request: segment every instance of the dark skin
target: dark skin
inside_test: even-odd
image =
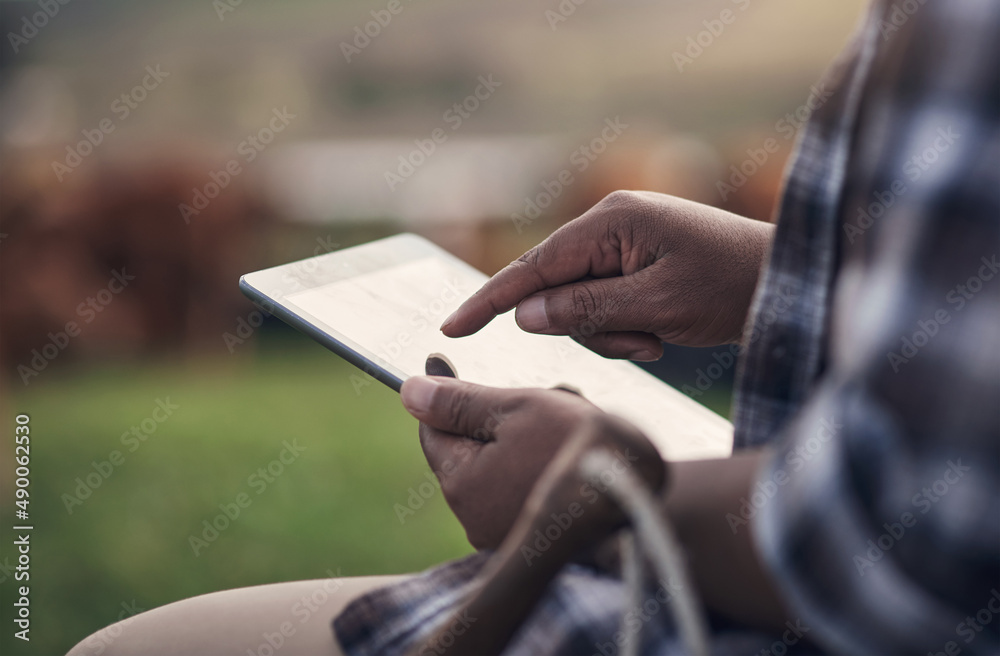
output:
[[[534,485],[571,436],[589,424],[602,421],[605,414],[581,398],[563,391],[530,389],[516,390],[489,388],[449,378],[417,377],[409,379],[403,386],[403,403],[420,422],[421,445],[434,472],[451,472],[440,477],[443,494],[476,549],[496,549],[510,533]],[[668,463],[669,487],[663,498],[663,512],[671,520],[687,552],[692,575],[701,597],[708,607],[748,626],[779,629],[788,618],[757,556],[749,526],[734,535],[725,519],[727,513],[739,514],[741,497],[748,497],[766,452],[757,449],[724,459]],[[474,441],[465,435],[482,435],[483,420],[502,413],[507,417],[491,430],[487,442]],[[594,515],[596,526],[604,527],[609,522]],[[580,541],[578,549],[595,546],[589,541]],[[429,394],[430,402],[423,406],[422,394]],[[598,531],[597,537],[607,536],[609,529]]]
[[[593,334],[581,343],[607,358],[656,359],[662,354],[662,340],[699,347],[739,341],[762,263],[770,243],[774,227],[673,197],[643,192],[616,192],[497,274],[441,326],[446,335],[457,338],[477,331],[500,313],[517,308],[516,319],[524,330],[548,334]],[[405,407],[421,422],[420,440],[431,467],[439,476],[445,497],[476,548],[497,548],[512,531],[534,487],[570,438],[596,425],[603,426],[609,440],[625,429],[608,429],[604,413],[587,401],[560,390],[497,390],[447,378],[415,377],[405,381],[400,394]],[[738,513],[742,497],[748,497],[766,453],[758,450],[725,459],[669,463],[662,507],[685,545],[694,582],[706,606],[748,626],[778,630],[788,617],[756,553],[749,526],[733,534],[724,516]],[[607,518],[593,512],[594,527],[574,548],[609,532]]]
[[[605,414],[593,414],[579,424],[534,486],[514,524],[495,554],[490,559],[472,585],[472,592],[430,640],[418,646],[414,653],[437,653],[448,656],[500,654],[565,564],[585,550],[591,550],[603,541],[605,546],[614,546],[614,540],[605,537],[628,523],[625,515],[601,488],[582,477],[580,465],[583,458],[599,450],[613,460],[607,474],[619,476],[628,470],[654,491],[662,490],[666,477],[665,467],[654,446],[637,430],[628,423]],[[555,515],[561,516],[558,537],[538,550],[537,536],[551,530]]]
[[[653,361],[662,355],[662,342],[699,347],[739,342],[760,270],[775,227],[691,201],[652,192],[617,192],[613,193],[499,272],[443,323],[441,329],[448,337],[462,337],[478,331],[497,315],[515,308],[517,323],[528,332],[558,335],[589,335],[583,345],[606,357]],[[540,317],[539,305],[547,311]]]

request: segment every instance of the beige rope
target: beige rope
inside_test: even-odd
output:
[[[633,600],[642,596],[643,576],[642,552],[647,553],[661,581],[675,581],[679,584],[675,596],[671,597],[669,605],[681,638],[693,656],[709,656],[708,635],[702,607],[688,576],[684,565],[683,550],[675,536],[671,526],[658,507],[656,501],[639,478],[628,470],[616,475],[610,483],[601,480],[601,474],[612,470],[617,461],[604,449],[596,449],[583,456],[580,465],[581,473],[593,485],[605,488],[611,497],[629,517],[635,536],[629,540],[622,552],[624,578],[628,589],[628,599]],[[641,631],[628,640],[624,647],[629,650],[628,655],[636,653],[640,642]]]

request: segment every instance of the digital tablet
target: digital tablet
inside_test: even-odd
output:
[[[487,280],[486,275],[423,238],[410,234],[399,235],[242,276],[239,286],[245,295],[268,311],[309,336],[362,370],[351,377],[358,390],[375,379],[398,391],[405,378],[423,374],[429,354],[442,354],[460,379],[496,387],[571,387],[601,408],[632,421],[652,440],[665,458],[677,460],[728,456],[732,448],[732,426],[728,421],[628,361],[610,360],[595,354],[568,337],[530,334],[517,327],[512,311],[497,317],[478,333],[462,338],[448,338],[439,331],[440,323]]]

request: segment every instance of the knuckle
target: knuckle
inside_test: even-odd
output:
[[[601,434],[610,437],[626,435],[624,436],[634,437],[636,429],[630,424],[616,416],[605,413],[595,413],[590,416],[586,420],[589,426]]]
[[[517,391],[516,395],[512,398],[512,402],[509,406],[508,411],[511,415],[516,412],[521,412],[530,416],[535,416],[537,413],[545,411],[545,402],[549,391],[536,388],[525,388]]]
[[[517,278],[526,278],[531,280],[535,287],[541,289],[547,286],[541,271],[543,267],[543,259],[545,255],[544,249],[550,249],[552,248],[548,241],[545,241],[526,252],[510,264],[508,267]]]
[[[634,191],[620,190],[608,195],[600,204],[610,211],[612,220],[621,224],[642,219],[650,215],[651,204],[648,199]]]
[[[589,321],[598,322],[604,309],[604,302],[603,295],[599,293],[592,288],[584,285],[580,285],[572,289],[570,310],[573,321],[577,324],[581,324]]]
[[[626,190],[616,190],[607,195],[601,202],[615,207],[636,202],[638,198],[637,192]]]
[[[531,267],[533,267],[537,265],[540,255],[540,247],[536,246],[527,251],[515,260],[512,264],[515,265],[525,265]]]
[[[608,243],[617,244],[624,248],[629,249],[645,243],[653,233],[652,227],[657,223],[658,209],[656,203],[639,192],[622,190],[611,193],[596,206],[602,210],[599,214],[606,231],[604,237]],[[630,256],[626,253],[622,253],[625,260]]]
[[[536,390],[536,394],[527,404],[528,411],[539,415],[543,414],[557,419],[560,425],[573,426],[583,419],[592,405],[582,396],[559,389],[547,389],[543,390]]]
[[[454,390],[446,399],[444,412],[452,425],[462,428],[468,425],[468,415],[473,401],[471,391],[464,389]]]

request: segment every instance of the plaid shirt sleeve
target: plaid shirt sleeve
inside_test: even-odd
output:
[[[771,262],[755,301],[756,336],[748,348],[737,396],[736,425],[738,446],[773,442],[777,454],[761,472],[749,505],[757,545],[789,607],[809,626],[816,641],[837,652],[883,654],[1000,653],[1000,2],[981,0],[877,2],[855,42],[850,59],[838,67],[841,85],[804,131],[787,180]],[[772,301],[783,294],[793,299],[790,308],[768,321]]]

